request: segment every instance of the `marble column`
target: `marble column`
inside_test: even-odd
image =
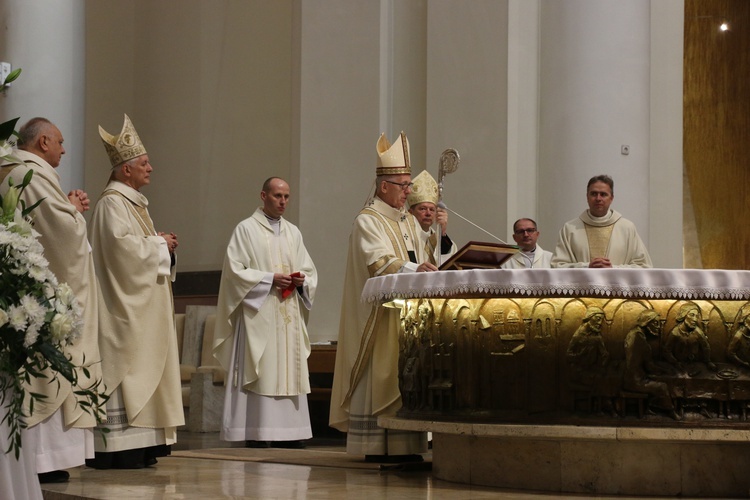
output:
[[[11,64],[13,68],[22,68],[21,76],[4,95],[0,95],[0,119],[5,120],[20,115],[19,126],[29,119],[38,116],[47,117],[59,127],[64,137],[66,153],[58,170],[64,191],[83,186],[84,101],[85,83],[85,21],[83,0],[68,0],[61,2],[54,0],[0,0],[0,17],[3,21],[4,29],[0,36],[0,60]]]

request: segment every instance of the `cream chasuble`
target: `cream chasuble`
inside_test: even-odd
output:
[[[426,434],[419,433],[387,431],[377,427],[377,416],[394,414],[402,406],[398,383],[399,330],[400,315],[398,310],[362,303],[360,296],[366,280],[372,277],[406,271],[416,271],[417,266],[430,258],[425,252],[426,236],[410,213],[391,207],[378,198],[374,198],[360,213],[355,220],[350,237],[331,404],[330,426],[347,433],[347,452],[354,454],[408,454],[426,452]],[[416,262],[410,262],[410,252],[416,256]]]
[[[97,439],[97,451],[116,451],[149,445],[149,440],[140,439],[135,447],[127,444],[127,426],[164,430],[167,444],[174,442],[176,427],[184,424],[176,336],[170,278],[169,255],[164,238],[157,235],[147,210],[148,200],[139,192],[120,182],[110,181],[95,208],[91,222],[91,238],[99,288],[99,341],[103,362],[102,369],[108,392],[118,391],[107,406],[107,426],[115,430],[107,436],[107,448],[100,447]],[[117,443],[117,430],[125,431],[123,443]],[[164,444],[164,439],[157,438],[157,444]]]
[[[264,278],[272,279],[273,272],[288,273],[300,271],[305,275],[304,294],[312,304],[317,284],[317,271],[304,245],[298,228],[282,218],[280,222],[280,234],[277,236],[260,208],[255,213],[237,226],[230,240],[224,262],[218,304],[213,354],[225,370],[230,371],[234,335],[239,321],[243,320],[246,333],[246,346],[244,358],[244,369],[238,380],[227,382],[240,384],[242,388],[262,395],[283,396],[306,394],[310,392],[307,358],[310,353],[310,343],[302,310],[303,298],[296,290],[284,300],[280,291],[272,288],[268,279],[263,285]],[[256,287],[261,289],[259,300],[246,302],[246,298]]]
[[[606,216],[598,218],[591,216],[587,210],[582,213],[580,217],[566,223],[561,230],[551,263],[552,267],[587,267],[592,259],[596,257],[607,257],[611,262],[613,267],[636,267],[651,268],[652,264],[649,254],[639,235],[633,223],[621,216],[618,212],[611,210]]]

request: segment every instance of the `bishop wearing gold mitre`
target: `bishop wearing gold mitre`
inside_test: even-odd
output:
[[[402,132],[392,145],[382,134],[376,145],[378,162],[376,170],[375,194],[355,218],[350,236],[330,414],[330,426],[347,433],[347,453],[365,456],[366,460],[377,462],[402,461],[421,461],[420,453],[427,452],[426,433],[393,431],[378,427],[377,416],[394,415],[402,404],[398,385],[399,311],[361,302],[360,296],[366,281],[371,277],[403,272],[433,271],[437,269],[426,251],[426,235],[412,215],[404,209],[407,197],[412,190],[409,145],[406,135]]]
[[[174,274],[174,255],[178,238],[172,233],[157,232],[148,209],[148,200],[140,190],[150,184],[153,168],[146,150],[129,118],[126,114],[123,126],[119,135],[111,135],[99,126],[99,132],[111,164],[110,179],[94,209],[90,227],[91,241],[99,289],[99,338],[103,374],[108,394],[106,426],[109,430],[105,441],[98,437],[95,443],[96,458],[86,463],[96,468],[138,468],[155,464],[157,457],[167,455],[171,444],[176,443],[176,428],[184,423],[178,353],[171,285]]]

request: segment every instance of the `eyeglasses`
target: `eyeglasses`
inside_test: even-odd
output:
[[[514,231],[514,234],[518,235],[522,235],[528,233],[528,234],[532,234],[537,232],[537,228],[528,228],[526,229],[518,229]]]
[[[413,187],[413,183],[411,182],[401,183],[385,180],[385,182],[401,187],[401,189],[405,191],[407,189],[409,189]]]

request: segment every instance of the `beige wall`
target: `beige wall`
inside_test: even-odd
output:
[[[289,178],[292,171],[290,143],[292,126],[292,1],[203,2],[198,0],[141,1],[127,2],[104,0],[87,3],[86,186],[92,195],[101,192],[108,176],[108,163],[96,128],[100,123],[109,133],[119,133],[124,113],[130,115],[155,167],[151,185],[145,189],[157,227],[177,233],[180,239],[179,270],[187,271],[220,269],[225,245],[234,226],[258,206],[261,183],[272,174]],[[298,220],[299,202],[293,201],[288,218]],[[289,180],[296,186],[297,178]]]

